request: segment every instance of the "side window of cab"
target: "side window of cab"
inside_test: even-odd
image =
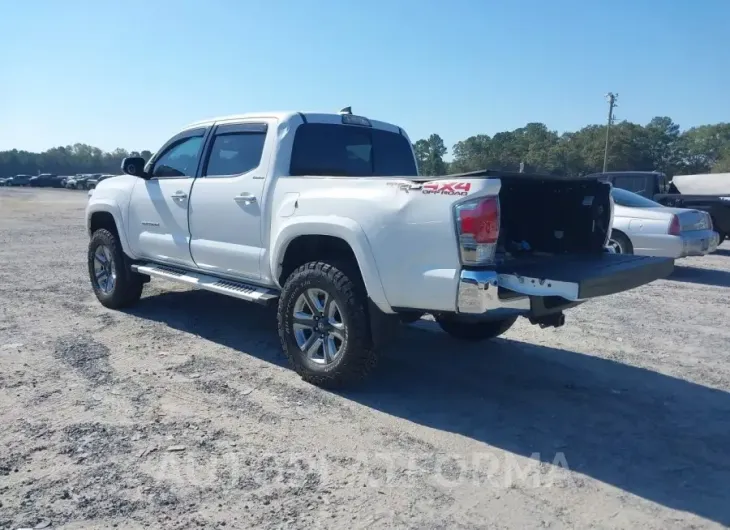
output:
[[[204,142],[205,132],[204,128],[193,131],[186,132],[172,138],[151,161],[151,167],[147,169],[153,178],[195,178]]]

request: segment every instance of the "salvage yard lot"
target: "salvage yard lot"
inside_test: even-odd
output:
[[[592,302],[568,312],[565,327],[543,331],[521,319],[502,339],[464,347],[425,321],[405,328],[367,384],[355,391],[332,393],[307,385],[286,367],[278,342],[273,311],[202,291],[191,291],[156,280],[146,286],[141,303],[123,313],[104,309],[92,295],[86,272],[85,191],[0,188],[0,528],[48,527],[262,528],[532,528],[653,528],[722,527],[730,522],[730,244],[708,257],[680,260],[672,277],[635,290]]]

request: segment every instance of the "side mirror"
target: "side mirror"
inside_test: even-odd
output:
[[[144,171],[145,164],[145,160],[141,157],[127,157],[123,159],[121,167],[123,173],[133,176],[141,178],[148,178]]]

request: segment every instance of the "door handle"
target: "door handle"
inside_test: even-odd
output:
[[[181,190],[179,190],[172,195],[170,196],[174,199],[184,199],[188,197],[188,195],[184,192]]]
[[[245,204],[249,204],[257,202],[256,201],[256,197],[253,195],[249,193],[242,193],[234,197],[235,202],[241,202]]]

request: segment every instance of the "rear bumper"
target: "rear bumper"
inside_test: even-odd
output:
[[[691,256],[701,256],[715,251],[719,243],[719,234],[711,230],[700,230],[683,233],[679,236],[667,235],[658,235],[638,237],[632,237],[635,255],[666,257],[676,259]]]
[[[457,299],[457,309],[458,313],[476,314],[497,313],[517,314],[528,312],[530,308],[530,304],[528,296],[522,296],[500,299],[499,292],[499,276],[497,272],[492,270],[463,270],[460,275]]]
[[[719,234],[711,230],[701,230],[682,234],[681,238],[682,242],[682,252],[680,257],[693,256],[701,256],[715,251],[719,244]]]
[[[494,271],[483,271],[465,270],[461,272],[457,301],[457,313],[478,316],[483,316],[485,320],[499,319],[517,315],[522,315],[531,317],[542,317],[579,305],[583,301],[569,300],[556,294],[544,296],[538,295],[530,295],[512,291],[500,286],[500,275]]]
[[[566,307],[595,297],[613,294],[634,288],[667,276],[672,272],[674,265],[673,260],[638,256],[603,254],[592,256],[558,256],[502,265],[498,270],[462,270],[459,279],[457,298],[457,309],[459,313],[500,315],[505,314],[521,314],[535,312],[536,307],[558,307],[563,300]]]

